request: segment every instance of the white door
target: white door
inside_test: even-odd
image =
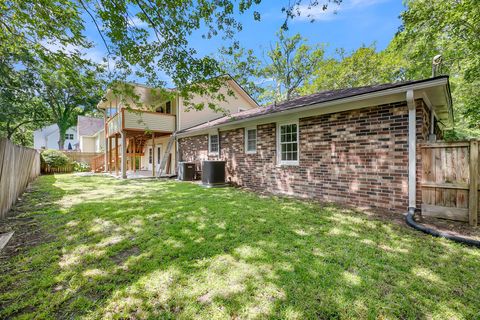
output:
[[[161,146],[156,146],[155,160],[155,170],[157,171],[159,167],[161,160],[161,155],[162,157],[161,150]],[[153,168],[153,164],[152,166],[153,160],[153,155],[152,150],[153,152],[153,147],[148,147],[148,170],[152,170]]]
[[[148,161],[148,170],[152,170],[153,153],[153,149],[152,147],[148,147],[148,155],[147,153]]]

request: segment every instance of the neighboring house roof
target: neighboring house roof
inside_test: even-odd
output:
[[[292,99],[288,101],[269,105],[265,107],[251,109],[229,115],[189,128],[180,131],[177,133],[187,135],[192,132],[200,131],[235,123],[257,118],[278,115],[283,112],[298,109],[299,112],[307,107],[315,105],[321,106],[321,104],[338,100],[365,95],[367,99],[371,94],[390,89],[398,88],[410,85],[415,85],[434,80],[445,79],[448,87],[448,76],[440,76],[438,77],[414,81],[408,81],[368,86],[352,88],[324,91]],[[447,106],[451,117],[451,101],[450,92],[448,92],[449,106]]]
[[[59,130],[57,125],[55,124],[51,124],[53,125],[46,126],[42,128],[38,129],[33,132],[38,133],[39,133],[44,137],[50,136],[52,134],[58,131]]]
[[[100,118],[89,117],[85,116],[78,116],[77,126],[78,130],[78,135],[81,136],[92,136],[94,135],[104,127],[104,120]]]

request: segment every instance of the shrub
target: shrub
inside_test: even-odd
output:
[[[70,159],[61,151],[50,149],[46,150],[41,153],[41,158],[42,162],[52,168],[57,168],[62,167],[70,163]]]
[[[73,171],[76,172],[87,172],[91,170],[90,166],[89,164],[84,162],[80,162],[74,161],[73,164]]]

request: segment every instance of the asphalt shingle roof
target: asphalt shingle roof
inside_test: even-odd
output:
[[[240,120],[251,119],[261,116],[280,112],[292,109],[300,108],[312,105],[361,95],[380,91],[428,81],[435,78],[431,78],[429,79],[391,83],[367,86],[343,89],[324,91],[292,99],[291,100],[269,105],[264,107],[255,108],[225,116],[219,118],[196,126],[179,131],[179,133],[186,133],[235,122]],[[446,76],[441,76],[434,79],[441,78]]]
[[[82,116],[78,116],[77,126],[78,128],[78,132],[79,136],[92,136],[104,127],[103,119],[99,118],[90,117]]]

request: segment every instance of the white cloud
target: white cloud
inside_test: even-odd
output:
[[[318,6],[310,7],[307,5],[300,5],[298,9],[301,14],[293,20],[302,21],[311,21],[312,19],[318,21],[327,21],[335,19],[339,17],[341,12],[356,10],[388,1],[389,0],[344,0],[340,5],[329,3],[326,10],[323,10],[323,6],[321,0]]]
[[[148,23],[142,20],[136,16],[132,17],[134,18],[129,19],[128,24],[131,26],[139,28],[148,28]]]
[[[87,49],[82,47],[76,46],[70,44],[64,45],[61,44],[56,41],[49,40],[40,41],[42,46],[43,46],[52,52],[62,52],[69,55],[76,53],[82,53],[83,57],[92,61],[99,64],[103,64],[105,63],[104,59],[107,55],[105,51],[101,48],[96,46]],[[110,58],[110,63],[113,63]]]
[[[58,42],[54,40],[45,40],[40,42],[41,45],[47,49],[53,52],[62,52],[68,54],[72,54],[79,51],[79,47],[70,44],[66,45],[63,45]]]

